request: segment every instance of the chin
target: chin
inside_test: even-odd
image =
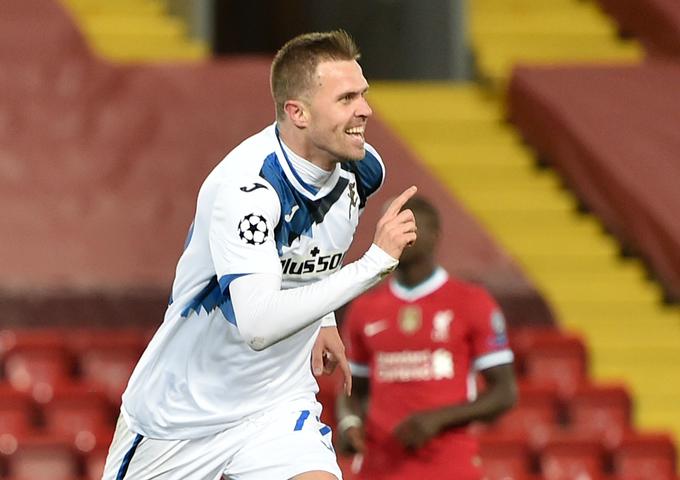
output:
[[[351,161],[357,161],[362,160],[365,158],[366,154],[365,148],[360,149],[362,150],[353,150],[347,154],[346,158]]]

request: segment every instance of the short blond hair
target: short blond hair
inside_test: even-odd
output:
[[[329,32],[317,32],[302,34],[290,40],[276,53],[271,66],[270,83],[272,95],[276,106],[276,112],[277,120],[284,117],[284,105],[287,100],[299,98],[314,87],[314,77],[318,64],[325,61],[359,60],[360,53],[356,44],[350,35],[345,30],[336,30]]]

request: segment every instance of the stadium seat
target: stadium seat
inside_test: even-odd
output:
[[[143,350],[145,343],[144,333],[140,331],[132,331],[115,333],[111,332],[102,331],[88,333],[72,343],[71,347],[75,352],[81,376],[86,381],[99,387],[106,395],[110,402],[117,406],[131,374]]]
[[[100,446],[85,455],[84,460],[84,480],[101,480],[103,473],[107,455],[108,453],[108,447]]]
[[[3,370],[8,382],[17,390],[30,393],[37,402],[49,401],[56,385],[73,382],[73,360],[64,344],[63,339],[59,333],[47,330],[33,332],[25,331],[14,332],[4,331],[0,338],[0,348],[4,353]]]
[[[560,403],[555,387],[543,385],[536,385],[526,382],[519,382],[519,398],[517,403],[512,409],[502,416],[487,429],[491,433],[503,435],[518,435],[526,438],[532,449],[537,449],[544,445],[551,431],[557,428],[560,423]]]
[[[649,479],[660,480],[676,480],[676,466],[677,460],[675,446],[670,436],[663,433],[639,433],[629,432],[622,440],[620,444],[612,453],[612,460],[614,471],[617,476],[617,480],[645,480]]]
[[[531,474],[531,455],[530,448],[525,438],[520,435],[506,435],[489,434],[480,436],[480,453],[485,480],[527,479]]]
[[[605,452],[599,441],[582,435],[558,434],[552,437],[543,448],[539,455],[540,470],[545,480],[569,480],[580,479],[594,480],[604,478],[604,466]]]
[[[99,444],[108,442],[115,427],[115,414],[110,404],[103,393],[86,384],[56,388],[52,399],[43,405],[43,415],[47,432],[56,438],[61,438],[72,443],[77,450],[86,452],[94,449]]]
[[[15,451],[7,456],[8,478],[12,480],[35,480],[39,479],[60,480],[72,480],[80,478],[80,466],[78,457],[69,444],[48,436],[27,437],[20,440]]]
[[[35,421],[35,415],[34,406],[31,398],[27,393],[18,391],[11,386],[5,383],[0,383],[0,435],[6,435],[19,436],[28,434],[34,429]]]
[[[562,398],[569,398],[586,378],[587,374],[587,359],[585,347],[580,337],[573,335],[550,335],[534,337],[530,347],[523,354],[523,362],[524,374],[527,380],[533,383],[556,387],[558,392]]]
[[[600,439],[605,447],[612,449],[618,445],[626,432],[631,429],[631,399],[625,387],[621,385],[584,385],[579,386],[574,396],[567,403],[567,415],[569,420],[568,427],[573,430],[591,434]]]

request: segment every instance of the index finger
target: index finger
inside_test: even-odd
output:
[[[417,192],[417,186],[411,186],[403,192],[391,202],[385,211],[384,216],[389,216],[393,217],[397,215],[406,202]]]
[[[344,358],[339,361],[339,367],[343,373],[344,381],[344,391],[347,396],[351,396],[352,384],[352,376],[350,367],[348,362],[346,358]]]

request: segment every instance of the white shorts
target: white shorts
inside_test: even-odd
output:
[[[331,429],[319,421],[321,407],[319,403],[303,405],[298,404],[285,407],[281,406],[266,412],[246,418],[242,423],[218,434],[202,438],[187,440],[164,440],[147,438],[130,431],[121,414],[107,458],[103,480],[143,480],[150,479],[177,480],[286,480],[301,473],[320,470],[331,473],[341,480],[342,475],[337,463],[331,440]]]

